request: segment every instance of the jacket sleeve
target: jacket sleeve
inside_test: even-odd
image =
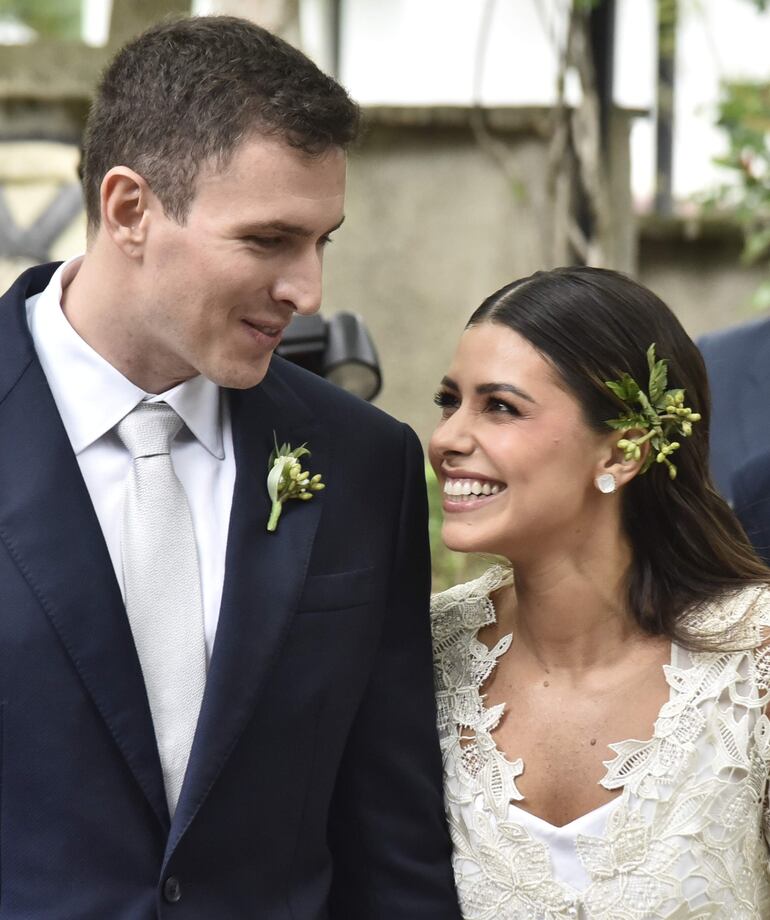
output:
[[[404,461],[403,490],[387,610],[373,671],[348,742],[335,791],[330,830],[334,867],[329,920],[460,920],[450,863],[451,848],[444,817],[440,759],[433,688],[429,618],[430,564],[427,531],[427,504],[421,448],[414,433],[404,425]]]

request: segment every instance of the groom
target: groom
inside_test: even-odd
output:
[[[234,18],[199,18],[157,26],[122,49],[103,77],[88,124],[83,165],[90,241],[85,257],[26,271],[0,302],[0,909],[5,920],[151,920],[458,920],[440,792],[440,761],[435,733],[427,613],[426,515],[421,455],[413,432],[364,403],[271,355],[291,317],[319,309],[323,250],[343,218],[346,147],[355,135],[359,113],[344,91],[297,51],[255,25]],[[271,509],[266,480],[273,440],[310,449],[301,466],[327,484],[308,501],[286,501],[275,533],[265,529]]]

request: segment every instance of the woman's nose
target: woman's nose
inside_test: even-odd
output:
[[[431,438],[431,452],[443,457],[452,454],[470,454],[473,449],[473,439],[467,415],[462,409],[458,409],[439,423]]]

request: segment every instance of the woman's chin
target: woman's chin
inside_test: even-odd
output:
[[[462,553],[489,553],[493,551],[488,546],[488,541],[484,540],[481,534],[471,532],[475,529],[465,524],[461,529],[456,523],[445,523],[442,529],[442,540],[447,548],[452,551]]]

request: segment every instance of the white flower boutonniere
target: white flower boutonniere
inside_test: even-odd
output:
[[[272,504],[267,530],[272,533],[276,530],[284,502],[290,499],[308,500],[312,498],[314,493],[325,488],[325,484],[321,480],[321,474],[314,475],[302,470],[299,458],[311,455],[305,444],[293,449],[287,442],[279,447],[274,431],[275,448],[271,454],[268,465],[267,488]]]

